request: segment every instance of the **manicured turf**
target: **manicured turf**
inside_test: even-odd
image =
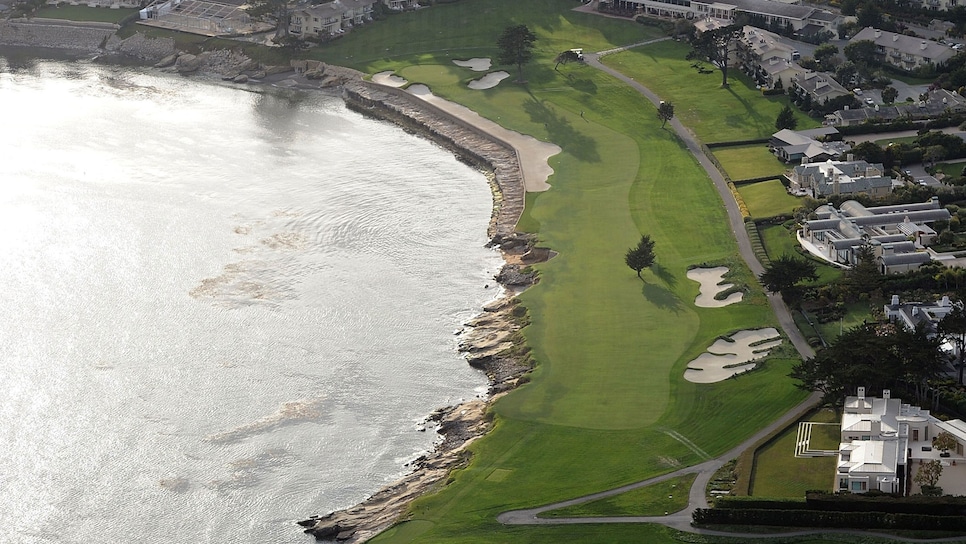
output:
[[[49,6],[40,9],[34,16],[42,18],[59,19],[78,21],[89,21],[98,22],[119,23],[126,18],[138,13],[138,9],[134,8],[111,9],[100,7],[76,6],[63,5],[59,7]]]
[[[595,517],[618,516],[658,516],[679,511],[687,507],[689,489],[697,474],[689,474],[615,496],[583,504],[548,512],[544,517]]]
[[[943,173],[947,176],[954,177],[961,177],[964,167],[966,167],[966,162],[960,162],[958,163],[941,163],[936,165],[936,170]]]
[[[836,457],[796,458],[794,454],[799,425],[796,421],[774,440],[761,448],[756,452],[751,494],[758,497],[779,498],[802,498],[807,490],[831,490],[835,472]],[[837,437],[838,426],[814,426],[813,431],[812,449],[828,449],[837,450],[838,444]],[[835,413],[825,410],[806,417],[801,421],[837,422]]]
[[[816,323],[816,327],[826,341],[831,342],[835,340],[844,331],[856,326],[860,325],[864,322],[872,320],[872,313],[871,306],[877,306],[881,312],[884,301],[880,300],[870,301],[866,300],[853,303],[846,306],[847,312],[843,319],[823,324]]]
[[[766,144],[751,144],[751,145],[720,147],[711,150],[731,180],[738,180],[758,178],[770,175],[782,175],[791,167],[779,160],[776,156],[769,152]]]
[[[879,140],[875,140],[874,143],[882,147],[886,147],[891,143],[899,144],[901,143],[908,144],[912,144],[919,137],[915,135],[910,136],[889,138]]]
[[[738,191],[745,203],[752,217],[758,219],[783,215],[790,216],[795,209],[801,206],[801,198],[789,194],[779,179],[737,186]]]
[[[604,57],[603,62],[627,75],[645,83],[653,92],[675,103],[675,116],[684,124],[692,128],[700,139],[707,143],[765,138],[776,132],[775,121],[782,107],[789,103],[786,95],[764,97],[754,86],[749,78],[737,70],[729,70],[729,88],[721,88],[721,74],[716,70],[710,74],[699,74],[685,57],[690,47],[682,42],[667,41]],[[794,108],[799,130],[819,126],[816,122]]]
[[[725,452],[805,397],[786,377],[794,360],[776,357],[742,377],[706,386],[683,381],[684,367],[722,334],[774,324],[774,317],[756,282],[739,258],[719,196],[703,171],[671,131],[660,129],[654,106],[628,87],[587,65],[570,63],[554,71],[552,59],[559,51],[573,47],[600,50],[653,36],[652,27],[572,12],[572,0],[492,1],[441,5],[357,29],[326,53],[336,63],[340,54],[368,72],[391,69],[408,80],[429,85],[434,93],[464,104],[507,127],[559,144],[564,151],[552,159],[552,190],[527,197],[528,209],[520,225],[536,231],[542,243],[560,253],[551,261],[537,265],[542,281],[521,296],[533,323],[523,331],[538,365],[528,384],[494,403],[495,430],[471,446],[474,456],[467,468],[454,472],[447,486],[413,503],[408,522],[377,538],[376,542],[557,542],[561,541],[672,542],[674,532],[655,526],[561,527],[503,527],[494,518],[504,510],[545,504],[637,481]],[[452,59],[496,55],[494,44],[504,25],[525,21],[538,36],[536,59],[525,68],[526,87],[507,79],[493,90],[473,91],[464,84],[480,74],[452,65]],[[685,277],[688,266],[700,263],[729,265],[736,273],[733,281],[750,287],[742,303],[724,308],[696,308],[693,303],[699,285]],[[658,261],[640,280],[624,263],[624,253],[643,233],[653,236]],[[761,101],[766,110],[780,105],[742,88],[740,99]],[[697,103],[702,88],[680,95],[681,104]],[[733,136],[758,137],[734,128]]]

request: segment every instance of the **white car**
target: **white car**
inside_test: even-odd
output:
[[[875,104],[874,100],[870,97],[866,97],[865,102],[866,104],[871,106]]]

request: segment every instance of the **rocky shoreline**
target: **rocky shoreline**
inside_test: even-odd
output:
[[[467,464],[470,456],[465,447],[490,429],[491,420],[488,408],[493,399],[525,382],[532,365],[520,331],[528,322],[527,311],[514,296],[538,280],[528,265],[549,259],[553,252],[534,246],[535,237],[514,232],[524,207],[525,187],[519,156],[512,146],[408,93],[365,81],[362,72],[312,61],[293,61],[291,66],[263,66],[236,52],[221,50],[196,55],[175,51],[174,40],[146,38],[140,33],[123,40],[116,36],[117,25],[76,23],[46,20],[0,21],[0,46],[38,47],[97,55],[116,56],[180,74],[200,73],[241,84],[264,84],[310,90],[340,90],[349,108],[391,122],[431,140],[487,174],[495,204],[488,231],[491,246],[499,247],[507,263],[494,279],[506,287],[507,295],[485,306],[482,313],[465,324],[468,329],[458,347],[470,365],[483,371],[489,380],[488,397],[437,410],[428,419],[441,437],[434,450],[408,464],[411,472],[354,507],[301,521],[304,531],[320,540],[363,542],[399,521],[411,502],[424,493],[442,485],[450,472]]]

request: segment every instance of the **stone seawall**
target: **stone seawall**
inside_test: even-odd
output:
[[[56,24],[45,21],[40,22],[12,21],[0,22],[0,45],[52,48],[76,51],[97,52],[104,46],[117,29],[116,25],[105,26]]]
[[[525,203],[525,189],[521,164],[515,149],[510,145],[402,90],[384,87],[362,80],[349,80],[344,83],[344,97],[348,106],[358,112],[394,122],[406,129],[420,134],[455,153],[465,161],[493,173],[490,181],[496,184],[494,192],[494,211],[488,231],[490,237],[500,239],[512,234],[523,211]]]
[[[0,46],[29,47],[47,48],[78,52],[120,54],[146,60],[157,60],[174,52],[174,40],[170,38],[146,38],[140,33],[123,40],[116,36],[119,26],[113,23],[64,21],[64,20],[34,18],[0,21]]]

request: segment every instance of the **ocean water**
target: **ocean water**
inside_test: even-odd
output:
[[[484,248],[492,199],[485,178],[433,144],[349,111],[337,97],[281,89],[233,87],[147,71],[74,62],[0,59],[0,483],[0,543],[214,542],[311,542],[294,521],[354,504],[407,471],[404,464],[433,446],[434,432],[418,432],[430,411],[485,392],[485,376],[469,367],[456,350],[456,330],[498,292],[492,278],[501,264],[498,254]]]

